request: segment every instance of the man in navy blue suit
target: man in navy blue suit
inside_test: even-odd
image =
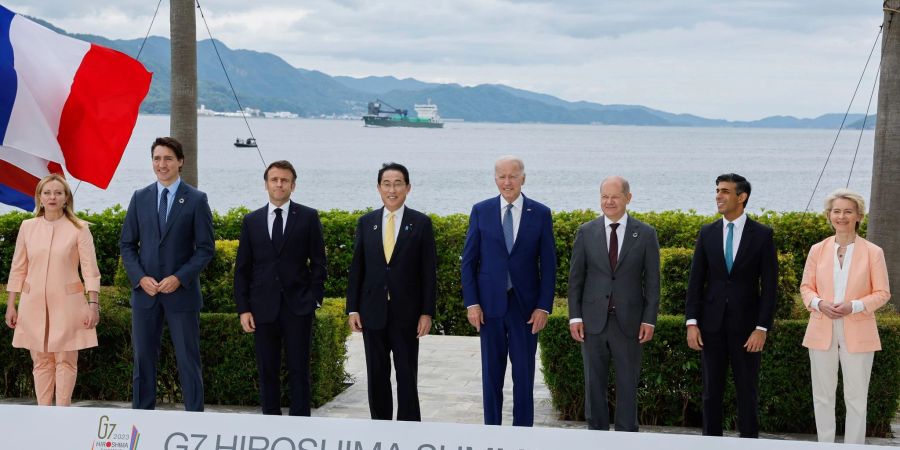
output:
[[[188,185],[179,178],[184,156],[181,144],[172,137],[156,138],[151,148],[152,161],[157,181],[133,194],[125,218],[120,239],[120,252],[131,287],[132,325],[132,338],[134,354],[133,381],[133,409],[154,409],[156,404],[157,368],[163,323],[167,321],[175,351],[184,404],[187,411],[203,411],[204,401],[199,342],[199,313],[202,303],[199,275],[215,254],[212,218],[206,194]]]
[[[310,362],[315,309],[322,303],[326,273],[326,256],[321,222],[316,210],[291,201],[290,197],[296,186],[296,171],[290,162],[282,160],[271,163],[264,173],[265,186],[269,197],[269,203],[243,218],[234,274],[234,294],[241,325],[245,332],[253,333],[259,377],[260,395],[263,414],[281,416],[281,367],[283,346],[287,365],[291,400],[289,414],[293,416],[309,416],[311,395],[310,376]]]
[[[552,216],[549,208],[520,194],[525,178],[524,162],[517,157],[505,156],[495,162],[495,181],[501,196],[487,199],[473,206],[462,258],[462,286],[468,321],[480,332],[484,413],[485,424],[500,425],[502,417],[503,389],[507,357],[512,363],[513,393],[513,426],[533,426],[533,391],[537,334],[546,324],[553,305],[556,267],[555,242],[552,229]]]

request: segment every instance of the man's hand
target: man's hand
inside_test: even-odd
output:
[[[468,321],[472,326],[476,328],[476,331],[480,331],[480,327],[484,324],[484,319],[483,312],[479,304],[474,306],[467,308],[467,317]]]
[[[641,323],[639,333],[638,339],[639,337],[639,343],[643,344],[650,341],[653,336],[655,328],[649,324]]]
[[[246,313],[241,313],[239,317],[241,325],[243,329],[246,333],[251,333],[255,332],[255,322],[253,316],[251,312],[244,312]]]
[[[431,316],[422,314],[419,319],[417,329],[417,338],[420,338],[428,334],[430,330],[432,324],[432,320]]]
[[[100,318],[99,313],[99,306],[95,308],[96,307],[92,306],[96,304],[85,304],[85,309],[82,322],[85,329],[90,329],[96,327],[99,322]]]
[[[752,332],[750,336],[746,342],[743,346],[747,352],[760,352],[763,350],[766,338],[767,332],[757,329]]]
[[[584,342],[584,326],[583,322],[578,322],[574,323],[570,323],[569,328],[570,326],[570,334],[573,339],[578,342]]]
[[[360,316],[358,313],[351,313],[348,317],[348,322],[352,332],[362,332],[362,324]]]
[[[687,325],[687,342],[689,347],[694,350],[698,351],[702,350],[703,344],[701,334],[697,325]]]
[[[548,319],[548,313],[544,311],[539,309],[535,309],[532,314],[529,321],[527,323],[532,325],[532,334],[536,334],[542,330],[546,325]]]
[[[140,278],[140,286],[144,291],[148,295],[152,297],[156,295],[159,291],[159,284],[154,278],[147,276]]]
[[[175,275],[170,275],[162,280],[159,284],[158,289],[159,293],[167,294],[171,293],[178,289],[182,285],[178,279]]]

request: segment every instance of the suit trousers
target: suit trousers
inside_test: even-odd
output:
[[[484,415],[484,424],[489,425],[501,425],[502,419],[503,389],[508,357],[512,365],[513,393],[513,426],[533,426],[534,407],[533,402],[533,392],[535,369],[535,357],[537,346],[537,335],[531,333],[531,325],[526,323],[531,313],[525,314],[514,291],[510,289],[507,296],[508,304],[505,316],[497,318],[485,318],[480,330]]]
[[[874,352],[863,352],[851,353],[847,352],[842,319],[833,320],[832,342],[828,350],[809,350],[814,408],[817,432],[819,442],[834,442],[836,431],[835,406],[839,366],[842,373],[846,414],[844,443],[865,445],[867,406],[867,397],[874,356]]]
[[[609,430],[609,412],[607,396],[610,357],[614,361],[616,382],[615,389],[616,396],[615,407],[615,431],[638,432],[637,396],[641,367],[642,346],[636,337],[629,337],[624,334],[617,318],[614,314],[610,314],[602,331],[596,334],[585,333],[582,351],[584,366],[585,394],[585,413],[589,429],[600,430]]]
[[[175,351],[176,360],[185,411],[204,411],[204,397],[199,340],[199,311],[175,311],[165,308],[159,300],[150,308],[132,308],[132,339],[134,350],[133,385],[132,409],[155,409],[157,390],[157,368],[160,352],[163,323],[168,323],[169,331]]]
[[[421,417],[417,386],[417,376],[419,341],[417,337],[417,323],[399,324],[389,319],[384,329],[375,330],[367,328],[363,322],[363,333],[368,384],[368,399],[371,418],[377,420],[391,420],[393,416],[393,400],[391,382],[391,361],[392,357],[396,373],[397,389],[397,421],[421,421]],[[392,305],[388,304],[388,317]]]
[[[730,332],[724,328],[716,332],[701,332],[703,345],[701,353],[703,388],[703,435],[723,436],[723,406],[727,371],[730,364],[736,389],[737,405],[737,427],[742,438],[758,438],[758,384],[761,356],[759,352],[747,352],[743,346],[750,334]]]
[[[260,395],[263,415],[281,415],[281,376],[282,348],[284,348],[285,360],[287,365],[290,394],[289,416],[311,416],[311,398],[310,365],[314,312],[304,315],[297,315],[282,301],[277,319],[270,323],[256,323],[256,329],[254,333],[255,350],[259,377]]]
[[[33,361],[33,372],[37,403],[41,406],[53,406],[54,391],[56,393],[56,406],[70,406],[77,374],[77,367],[78,351],[46,352],[33,351],[29,351]]]

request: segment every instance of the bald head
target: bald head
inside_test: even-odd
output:
[[[607,176],[601,183],[600,188],[602,192],[606,184],[610,184],[610,188],[618,191],[625,195],[630,194],[630,185],[627,180],[620,176]]]

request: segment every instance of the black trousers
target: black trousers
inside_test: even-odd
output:
[[[289,414],[293,416],[310,416],[311,389],[310,384],[310,365],[313,323],[315,314],[299,315],[295,314],[282,303],[278,318],[274,322],[262,324],[256,322],[255,341],[255,349],[259,375],[260,395],[263,414],[270,415],[281,415],[281,383],[280,378],[283,346],[287,365],[290,395],[290,405]]]
[[[742,438],[758,438],[758,385],[761,353],[749,353],[743,346],[750,333],[734,333],[723,329],[714,333],[700,331],[704,345],[701,353],[703,386],[703,435],[723,436],[723,406],[727,369],[730,364],[735,384],[737,400],[737,426]]]
[[[389,319],[385,329],[373,330],[366,327],[363,321],[363,335],[367,369],[368,385],[368,395],[371,418],[377,420],[391,420],[393,416],[393,401],[391,383],[391,353],[393,358],[397,382],[397,421],[421,421],[421,417],[417,386],[418,352],[417,323],[409,324],[395,324]]]

